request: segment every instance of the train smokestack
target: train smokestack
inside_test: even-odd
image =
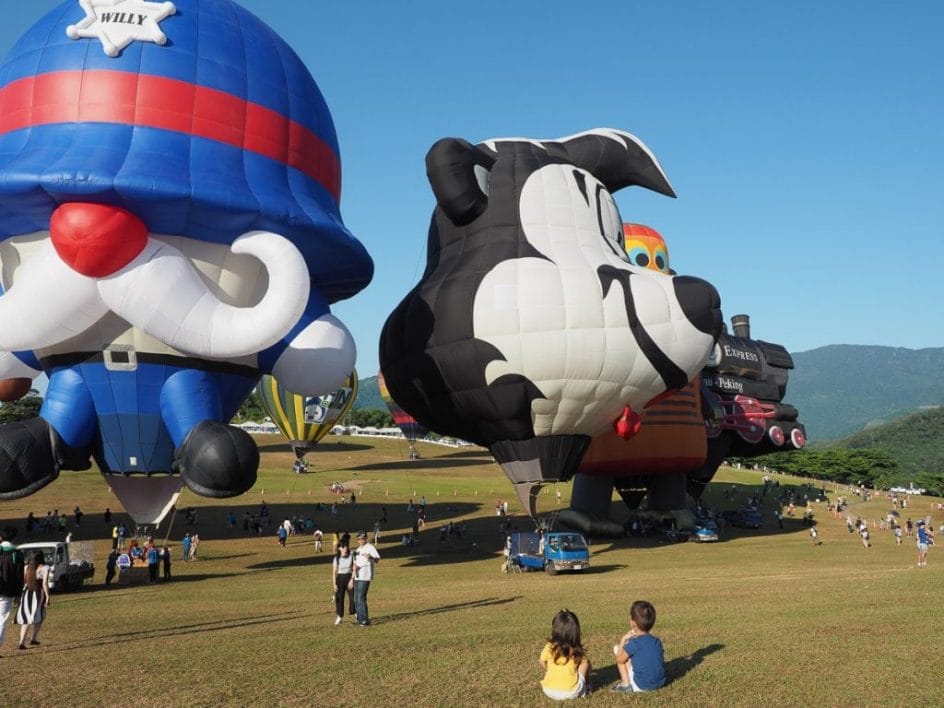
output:
[[[731,321],[734,334],[737,337],[748,339],[750,338],[750,319],[748,315],[744,314],[740,314],[732,316]]]

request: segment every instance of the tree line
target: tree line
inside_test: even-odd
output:
[[[739,462],[745,466],[760,465],[784,473],[802,477],[812,477],[841,484],[863,484],[867,487],[881,489],[912,484],[917,487],[926,489],[928,493],[937,496],[944,496],[944,473],[925,471],[912,474],[903,471],[896,459],[886,452],[876,448],[843,449],[839,448],[805,448],[801,450],[774,453],[756,458],[731,458],[731,462]]]

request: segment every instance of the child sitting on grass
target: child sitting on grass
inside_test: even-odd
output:
[[[545,695],[551,699],[562,700],[580,697],[589,693],[589,683],[588,678],[591,666],[581,641],[581,634],[579,620],[573,612],[565,609],[557,613],[552,621],[551,637],[543,648],[539,660],[541,666],[545,671],[544,679],[540,682]]]
[[[657,689],[665,685],[664,654],[661,640],[649,633],[655,622],[657,612],[649,602],[640,600],[633,603],[630,609],[629,618],[630,629],[613,648],[621,681],[611,686],[611,691],[619,693],[643,692]]]

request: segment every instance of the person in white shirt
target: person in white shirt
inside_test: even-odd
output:
[[[354,592],[354,597],[356,624],[362,626],[368,626],[370,622],[367,600],[368,589],[373,578],[373,567],[380,560],[380,556],[376,548],[368,542],[366,531],[360,531],[357,535],[358,548],[355,553],[354,564],[354,572],[351,582]]]

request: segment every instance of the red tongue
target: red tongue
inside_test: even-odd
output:
[[[630,405],[626,405],[622,414],[618,420],[614,424],[615,433],[626,441],[638,433],[641,427],[641,419],[639,415],[631,409]]]
[[[50,232],[53,245],[62,261],[79,273],[91,277],[103,277],[118,271],[136,257],[146,245],[148,234],[146,225],[131,212],[118,207],[88,203],[67,203],[57,207],[50,220]]]

